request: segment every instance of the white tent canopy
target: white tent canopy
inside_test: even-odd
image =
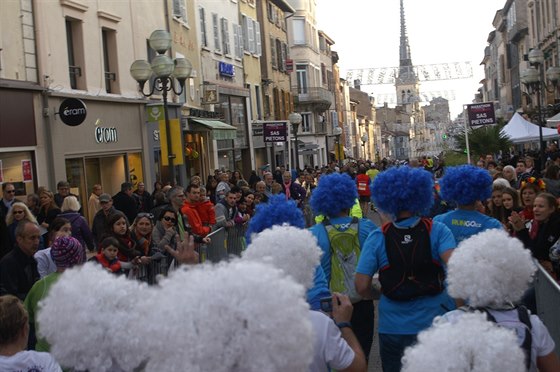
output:
[[[547,126],[555,127],[560,124],[560,113],[557,114],[547,119]]]
[[[524,119],[519,113],[515,113],[508,123],[502,128],[501,133],[505,134],[514,143],[519,143],[539,141],[539,126]],[[557,138],[560,136],[556,129],[542,127],[543,140]]]

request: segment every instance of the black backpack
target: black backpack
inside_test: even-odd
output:
[[[406,228],[399,227],[392,223],[384,224],[382,229],[385,239],[385,247],[388,260],[388,264],[379,270],[379,279],[382,289],[382,293],[390,299],[398,301],[406,301],[425,296],[433,296],[443,292],[445,275],[442,265],[432,257],[430,234],[433,220],[426,218],[422,218],[413,226]]]
[[[525,335],[522,344],[520,345],[525,355],[525,365],[527,370],[529,370],[531,365],[532,334],[531,332],[532,326],[530,319],[530,314],[527,308],[522,305],[516,307],[518,318],[520,322],[524,324],[525,328]],[[493,315],[485,308],[475,308],[467,306],[463,306],[458,309],[466,312],[470,312],[479,311],[485,313],[487,320],[501,326],[497,321]]]

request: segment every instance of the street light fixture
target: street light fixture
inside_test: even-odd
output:
[[[145,97],[149,97],[160,91],[163,97],[163,101],[166,135],[166,141],[171,182],[176,183],[174,161],[177,155],[172,153],[172,146],[168,108],[167,92],[173,91],[177,95],[181,95],[184,89],[186,79],[189,78],[192,71],[192,64],[186,58],[178,58],[172,59],[164,54],[170,49],[172,40],[171,35],[168,31],[162,30],[154,30],[150,36],[149,41],[149,46],[159,54],[153,59],[151,64],[145,60],[137,60],[133,62],[130,68],[130,75],[139,83],[140,91]],[[153,74],[156,78],[148,94],[144,92],[144,86]],[[180,88],[176,89],[174,80],[178,81]]]
[[[338,164],[341,169],[342,165],[342,157],[340,153],[340,137],[342,133],[342,128],[337,126],[333,130],[333,134],[336,138],[336,142],[337,146],[336,150],[336,154],[338,158]]]
[[[545,91],[552,93],[556,88],[560,79],[560,67],[549,67],[544,75],[542,70],[538,69],[543,66],[544,60],[544,53],[539,49],[535,48],[530,51],[528,56],[530,67],[522,71],[520,75],[520,80],[527,88],[530,94],[536,93],[537,97],[537,108],[539,132],[540,165],[541,169],[544,168],[546,161],[542,129],[544,122],[542,112],[541,91],[544,87]],[[547,85],[544,78],[550,83]],[[548,90],[550,86],[552,89]]]
[[[368,159],[367,158],[365,146],[368,141],[369,138],[367,133],[366,133],[361,136],[361,140],[363,148],[364,160]]]
[[[295,155],[295,159],[296,171],[299,172],[299,158],[298,133],[299,126],[302,122],[302,118],[301,114],[294,112],[293,112],[289,114],[288,119],[292,126],[292,131],[294,135],[295,143],[295,151],[294,149]]]

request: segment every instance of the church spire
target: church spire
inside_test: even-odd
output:
[[[404,8],[404,0],[400,0],[400,38],[399,55],[400,59],[399,66],[399,75],[398,77],[401,82],[413,82],[417,81],[417,79],[412,67],[413,67],[408,38],[406,30],[406,26]]]

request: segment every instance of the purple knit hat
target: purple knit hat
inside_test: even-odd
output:
[[[83,263],[85,255],[85,250],[77,239],[67,236],[63,236],[56,239],[51,246],[51,255],[57,268],[68,268]]]

